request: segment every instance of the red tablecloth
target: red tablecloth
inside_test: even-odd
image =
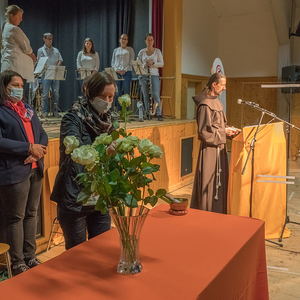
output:
[[[150,212],[142,229],[140,250],[142,263],[144,267],[142,273],[135,275],[119,275],[115,271],[119,256],[118,232],[114,229],[93,239],[65,252],[61,255],[39,266],[0,284],[0,292],[1,298],[24,300],[69,299],[83,300],[104,299],[204,299],[210,300],[223,299],[251,299],[255,300],[268,299],[268,291],[264,239],[264,223],[259,220],[242,217],[205,212],[191,209],[186,216],[172,216],[167,213],[167,206],[160,206]]]

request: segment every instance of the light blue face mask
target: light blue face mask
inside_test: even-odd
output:
[[[12,101],[17,102],[23,99],[23,97],[24,89],[22,88],[11,87],[10,90],[10,96],[12,99]]]

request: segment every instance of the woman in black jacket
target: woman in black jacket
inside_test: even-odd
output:
[[[79,103],[75,103],[69,112],[63,117],[60,130],[60,157],[59,170],[50,199],[58,203],[57,209],[58,217],[64,236],[66,249],[76,246],[86,240],[86,231],[89,239],[110,229],[111,222],[109,214],[102,214],[98,211],[95,211],[95,206],[83,206],[76,201],[81,188],[76,180],[76,176],[80,173],[84,171],[84,167],[72,161],[71,156],[65,153],[65,148],[63,141],[66,136],[75,136],[79,141],[81,145],[85,145],[92,144],[96,137],[102,133],[113,131],[109,112],[115,93],[115,83],[112,77],[105,72],[101,73],[96,72],[87,79],[84,83],[84,92],[86,99]]]
[[[11,70],[0,73],[0,179],[1,210],[5,218],[4,230],[7,236],[6,239],[10,246],[10,251],[12,263],[12,274],[17,275],[40,263],[35,257],[36,245],[36,229],[37,221],[36,217],[41,193],[43,170],[43,158],[46,153],[46,147],[48,142],[48,138],[40,123],[38,118],[30,106],[23,103],[23,78],[17,73]]]

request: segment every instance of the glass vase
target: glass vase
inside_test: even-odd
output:
[[[142,266],[140,261],[139,252],[139,247],[140,233],[144,223],[149,211],[146,207],[141,206],[137,208],[125,208],[127,209],[112,208],[110,211],[111,216],[119,234],[120,245],[121,249],[120,259],[117,268],[117,272],[121,274],[134,274],[138,273],[142,271]]]

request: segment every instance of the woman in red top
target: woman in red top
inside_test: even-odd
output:
[[[30,106],[23,103],[23,79],[18,73],[9,70],[0,73],[0,182],[0,210],[4,215],[5,223],[2,229],[6,234],[6,241],[10,246],[10,251],[12,263],[12,271],[14,275],[21,273],[40,263],[35,256],[36,245],[35,240],[36,236],[37,212],[39,204],[42,184],[43,168],[43,158],[46,153],[46,147],[48,142],[48,138],[40,123],[38,118]]]

